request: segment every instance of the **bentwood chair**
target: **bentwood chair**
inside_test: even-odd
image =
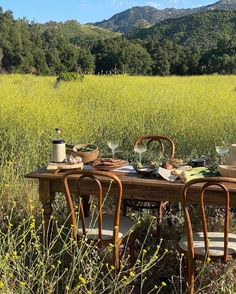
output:
[[[146,143],[149,150],[151,143],[156,142],[157,142],[161,150],[159,150],[161,154],[162,158],[162,160],[166,160],[171,161],[174,159],[175,149],[175,145],[172,139],[168,138],[170,137],[155,135],[143,135],[145,136],[141,136],[137,137],[134,143],[134,148],[136,147],[135,146],[142,143]],[[166,206],[166,210],[170,213],[171,213],[171,206],[169,202],[168,201],[164,202],[159,201],[157,202],[148,203],[142,202],[137,202],[130,200],[123,200],[123,215],[127,215],[127,208],[132,208],[133,210],[137,210],[139,211],[143,209],[149,209],[156,210],[157,220],[157,230],[159,234],[160,232],[160,225],[162,221],[163,210]],[[169,217],[168,220],[168,224],[171,225],[171,221]]]
[[[180,252],[184,254],[187,258],[187,285],[189,294],[193,294],[194,292],[195,276],[196,260],[205,261],[209,258],[214,261],[220,260],[225,263],[229,259],[236,256],[236,234],[229,234],[230,200],[230,194],[227,188],[227,184],[235,184],[236,189],[236,179],[223,177],[210,177],[208,178],[194,179],[185,184],[184,189],[183,187],[181,198],[185,221],[187,235],[181,238],[178,245]],[[225,202],[224,209],[224,228],[223,232],[208,231],[207,217],[205,203],[205,196],[207,196],[207,189],[213,186],[217,186],[222,192],[222,198]],[[190,207],[191,201],[188,196],[188,190],[194,188],[192,187],[197,184],[202,184],[202,187],[200,191],[196,192],[196,198],[194,194],[195,203],[197,201],[201,211],[202,231],[198,232],[194,232],[193,225],[193,215],[189,212],[191,211]]]
[[[69,210],[72,227],[73,238],[78,239],[86,236],[88,241],[97,241],[99,247],[108,246],[111,242],[114,246],[113,253],[113,260],[116,270],[119,270],[120,264],[120,255],[119,250],[121,244],[128,245],[130,250],[130,255],[131,263],[134,263],[133,241],[134,243],[134,233],[131,233],[131,229],[133,229],[135,224],[130,218],[120,215],[120,210],[122,198],[122,184],[119,178],[115,175],[109,172],[97,171],[67,171],[63,177],[63,182],[65,190],[66,198]],[[81,197],[81,191],[82,183],[85,179],[90,180],[96,185],[97,191],[98,201],[98,209],[97,217],[93,216],[85,217],[83,205]],[[110,179],[112,184],[115,185],[115,193],[114,197],[116,197],[115,214],[110,214],[104,213],[104,207],[105,194],[109,192],[104,193],[102,184],[100,180],[101,177]],[[76,184],[76,185],[73,192],[71,191],[71,187]],[[79,220],[76,216],[76,210],[78,210]]]

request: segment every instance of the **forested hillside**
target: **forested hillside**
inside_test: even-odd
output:
[[[57,75],[62,72],[78,72],[82,73],[111,74],[123,73],[134,75],[187,75],[221,73],[236,73],[236,11],[209,11],[179,18],[166,20],[148,29],[138,29],[131,34],[125,36],[100,28],[89,25],[82,25],[73,20],[62,23],[52,22],[44,24],[39,24],[22,19],[15,20],[11,11],[0,10],[0,72],[15,73],[29,73],[41,75]]]
[[[124,11],[113,16],[110,19],[95,23],[94,25],[111,30],[115,32],[127,33],[131,31],[136,28],[142,28],[149,27],[155,24],[168,18],[174,18],[195,13],[200,10],[199,8],[189,9],[181,9],[169,8],[162,10],[152,7],[148,6],[144,6],[140,7],[136,6]]]
[[[94,23],[94,25],[111,30],[117,32],[125,33],[126,34],[133,31],[136,28],[144,28],[149,27],[167,19],[173,19],[184,16],[195,14],[198,12],[204,12],[218,10],[236,10],[236,0],[220,0],[215,3],[205,6],[200,6],[195,8],[179,9],[174,8],[158,9],[153,7],[147,6],[139,6],[133,7],[122,12],[116,14],[107,20],[104,20],[100,22]]]
[[[223,11],[219,10],[213,10],[208,12],[200,13],[175,19],[169,19],[162,22],[158,24],[146,29],[142,29],[134,31],[129,35],[130,39],[140,39],[148,41],[153,40],[161,42],[169,40],[175,43],[175,44],[187,46],[193,48],[197,47],[203,50],[209,49],[215,47],[219,39],[227,35],[227,36],[234,37],[236,32],[236,10]]]

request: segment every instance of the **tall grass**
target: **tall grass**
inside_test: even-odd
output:
[[[54,88],[55,78],[51,77],[37,77],[29,75],[5,75],[0,77],[0,146],[1,158],[0,162],[2,182],[7,186],[12,177],[17,186],[20,179],[25,173],[42,165],[50,160],[51,152],[51,139],[54,135],[54,127],[60,127],[67,143],[94,142],[98,144],[102,153],[107,153],[106,140],[114,136],[121,140],[120,150],[126,158],[133,156],[132,145],[135,137],[141,134],[160,134],[170,136],[175,141],[178,155],[207,155],[214,152],[214,145],[217,140],[225,140],[232,144],[236,139],[236,76],[165,77],[154,77],[100,76],[87,76],[84,81],[62,83],[58,88]]]
[[[51,140],[54,136],[54,128],[59,126],[62,130],[62,135],[67,143],[88,143],[93,142],[98,144],[102,155],[110,152],[106,144],[107,140],[115,137],[120,139],[119,153],[126,158],[134,157],[132,145],[136,136],[143,134],[160,134],[169,136],[176,142],[177,156],[190,156],[213,155],[215,143],[223,140],[233,144],[236,140],[236,76],[168,77],[164,78],[158,77],[99,76],[87,76],[83,82],[79,81],[63,83],[54,88],[55,78],[51,77],[37,77],[29,75],[1,75],[0,80],[0,207],[0,218],[2,222],[2,230],[7,226],[13,203],[17,203],[12,222],[14,226],[28,219],[32,212],[37,220],[42,216],[38,199],[37,184],[23,178],[26,173],[46,164],[51,158]]]

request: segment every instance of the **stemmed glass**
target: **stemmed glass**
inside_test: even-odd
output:
[[[229,151],[229,146],[225,145],[227,144],[221,144],[223,145],[219,145],[215,146],[216,151],[219,156],[220,156],[219,163],[220,164],[223,164],[221,163],[222,161],[222,160],[226,155]]]
[[[112,151],[112,156],[114,159],[115,153],[115,149],[119,146],[119,142],[116,140],[111,140],[107,141],[108,148],[109,147]]]
[[[139,155],[139,159],[141,165],[142,156],[142,152],[143,153],[147,151],[147,145],[142,144],[138,144],[134,146],[134,151],[138,153]]]

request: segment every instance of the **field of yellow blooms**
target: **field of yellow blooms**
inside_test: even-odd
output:
[[[31,232],[35,230],[34,221],[30,219],[32,215],[40,218],[41,213],[36,184],[24,178],[25,174],[47,163],[51,157],[51,140],[55,135],[54,128],[61,128],[63,137],[67,143],[96,143],[99,147],[102,155],[110,152],[107,146],[107,139],[118,138],[120,142],[118,152],[128,159],[134,156],[132,145],[136,136],[147,134],[159,134],[171,137],[176,144],[177,156],[215,156],[215,144],[224,141],[228,143],[236,143],[236,76],[157,77],[101,76],[86,76],[83,81],[63,82],[56,86],[56,77],[42,77],[13,74],[15,75],[0,75],[0,218],[7,228],[11,222],[10,229],[17,227],[17,233],[5,235],[6,246],[1,251],[1,260],[5,260],[0,270],[0,288],[9,293],[20,293],[19,287],[24,293],[30,293],[38,285],[33,284],[28,285],[30,292],[24,292],[29,281],[29,275],[22,279],[14,280],[15,272],[24,268],[28,257],[23,260],[17,257],[20,251],[15,240],[16,236],[24,243],[29,233],[31,237],[29,243],[33,245],[40,241],[41,231],[37,238]],[[42,275],[42,270],[50,274],[52,278],[47,286],[55,291],[55,287],[60,287],[60,283],[55,281],[63,280],[61,276],[56,279],[52,268],[44,262],[45,255],[36,248],[33,255],[43,259],[32,266],[37,274]],[[68,287],[64,281],[63,287],[76,290],[67,293],[78,293],[71,279]],[[29,232],[21,235],[20,228],[26,227],[25,222],[29,222]],[[43,294],[44,288],[43,283],[47,284],[46,275],[40,286]],[[24,251],[27,256],[31,250],[24,244]],[[56,271],[60,265],[58,261],[54,260],[56,264]],[[13,275],[12,281],[8,279],[10,274]],[[13,246],[10,254],[9,243]],[[37,284],[37,275],[35,274],[35,283]],[[7,264],[14,264],[12,268]],[[18,220],[22,225],[17,225]],[[7,253],[8,259],[4,259]],[[85,293],[89,293],[87,287]]]
[[[16,190],[26,173],[48,162],[51,156],[51,140],[54,136],[54,130],[56,126],[62,129],[62,136],[67,143],[94,143],[98,144],[101,154],[108,153],[107,140],[115,137],[120,140],[119,152],[128,159],[134,155],[132,145],[136,136],[143,134],[159,134],[171,137],[176,142],[177,156],[207,156],[215,154],[214,145],[224,141],[231,143],[236,143],[236,76],[161,77],[98,76],[86,76],[83,81],[63,82],[56,86],[54,77],[38,77],[30,75],[1,75],[0,80],[0,147],[1,191]],[[9,181],[13,182],[9,188]]]

